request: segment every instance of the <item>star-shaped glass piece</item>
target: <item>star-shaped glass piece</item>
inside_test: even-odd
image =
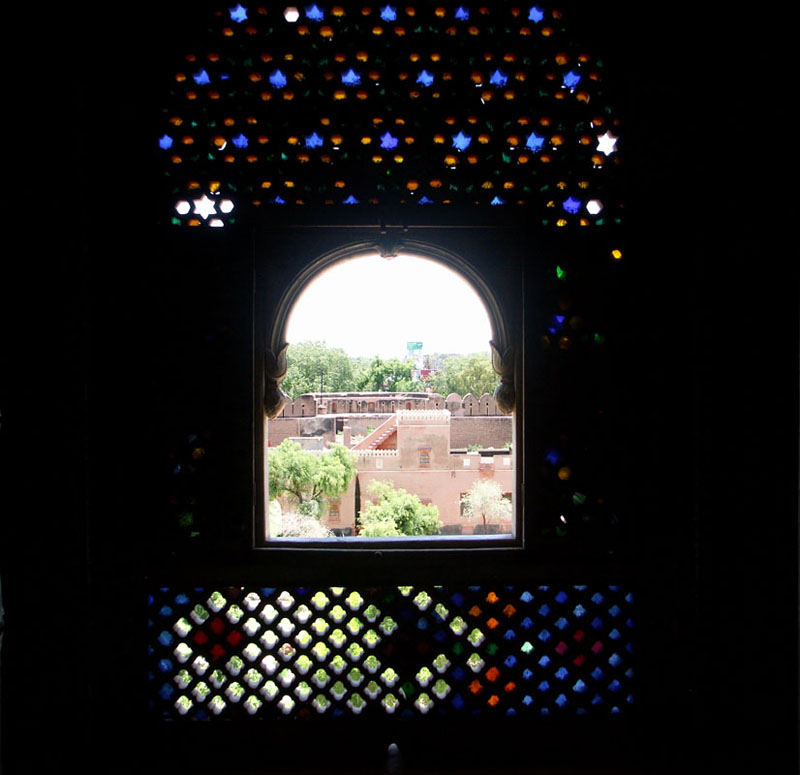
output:
[[[455,18],[459,20],[469,20],[469,10],[464,8],[463,6],[459,6],[455,12]]]
[[[324,20],[324,13],[315,3],[309,7],[305,9],[306,17],[312,21],[316,21],[318,22]]]
[[[361,78],[360,74],[356,72],[351,68],[345,73],[341,75],[341,79],[342,83],[347,86],[353,86],[361,84]]]
[[[581,205],[580,201],[575,198],[571,196],[562,202],[563,209],[567,212],[571,214],[576,214],[579,210]]]
[[[240,4],[237,4],[234,8],[230,8],[229,12],[231,20],[235,22],[240,23],[247,20],[247,9]]]
[[[381,148],[386,150],[390,150],[396,148],[398,144],[398,139],[394,137],[387,131],[381,138]]]
[[[469,136],[464,134],[462,130],[456,135],[452,136],[453,147],[460,151],[466,150],[469,146],[471,142],[472,138]]]
[[[540,137],[534,131],[526,138],[526,147],[533,152],[537,152],[541,150],[543,146],[544,142],[544,137]]]
[[[597,140],[598,140],[597,150],[607,156],[616,151],[616,143],[618,138],[607,131],[602,135],[598,136]]]
[[[215,203],[205,194],[199,199],[193,200],[194,209],[193,210],[194,214],[198,215],[205,220],[211,215],[216,213]]]
[[[239,149],[243,149],[248,147],[248,141],[247,137],[240,133],[240,134],[232,139],[232,142],[235,147]]]
[[[202,69],[193,75],[193,79],[197,85],[206,85],[210,83],[210,77],[205,69]]]
[[[531,6],[528,16],[528,20],[538,23],[542,21],[544,17],[544,13],[541,9],[536,6]]]
[[[310,148],[315,148],[323,146],[323,138],[319,136],[316,132],[312,132],[312,134],[304,138],[305,143],[305,147]]]
[[[563,85],[567,88],[574,89],[581,80],[581,75],[574,71],[570,71],[565,73],[563,77]]]
[[[508,80],[508,76],[500,70],[498,69],[491,75],[489,81],[491,85],[501,88],[505,86]]]
[[[416,83],[421,85],[425,87],[429,87],[433,83],[434,79],[433,75],[429,73],[425,70],[422,70],[417,76]]]
[[[167,150],[171,148],[173,144],[173,139],[169,135],[165,134],[158,140],[159,147],[164,150]]]
[[[286,77],[280,69],[276,69],[269,77],[270,84],[277,89],[281,89],[285,87],[287,83]]]
[[[397,13],[395,8],[387,5],[381,9],[381,19],[386,22],[395,21],[397,18]]]

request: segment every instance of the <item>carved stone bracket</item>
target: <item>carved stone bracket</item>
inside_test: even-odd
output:
[[[264,407],[267,418],[273,419],[279,415],[285,405],[290,399],[280,388],[280,383],[286,375],[287,369],[286,351],[289,345],[284,343],[277,353],[270,350],[265,351],[264,366],[265,385],[264,400]]]
[[[491,340],[490,345],[492,352],[492,367],[501,378],[501,382],[494,392],[494,396],[498,410],[504,414],[509,414],[513,412],[515,407],[514,364],[514,356],[513,347],[509,346],[501,349]]]

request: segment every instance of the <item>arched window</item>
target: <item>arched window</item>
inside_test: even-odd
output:
[[[270,520],[264,524],[264,538],[284,544],[293,539],[326,538],[312,521],[306,531],[293,513],[317,502],[320,511],[311,517],[330,529],[323,504],[334,498],[340,503],[336,528],[351,527],[349,535],[370,539],[414,537],[413,547],[448,545],[422,539],[472,532],[452,529],[460,522],[460,491],[469,489],[481,477],[497,477],[502,491],[517,490],[514,465],[467,469],[461,460],[467,449],[484,449],[489,463],[495,453],[507,456],[518,433],[513,416],[513,363],[507,358],[515,334],[491,286],[460,257],[438,250],[438,259],[403,254],[387,259],[362,247],[349,251],[346,247],[312,262],[303,280],[290,285],[278,305],[268,333],[273,346],[274,380],[267,373],[267,422],[265,464],[273,475],[269,477]],[[347,432],[337,433],[339,425],[320,423],[313,412],[308,424],[293,418],[280,419],[284,385],[293,395],[311,385],[349,391],[389,391],[365,395],[367,419],[350,418]],[[337,470],[353,478],[330,483],[337,492],[301,485],[284,466],[294,448],[283,427],[291,428],[303,446],[309,467],[325,460],[324,448],[347,450],[353,468]],[[387,483],[413,498],[424,492],[429,509],[418,508],[415,518],[382,512],[380,525],[355,505],[356,478],[362,490],[372,483]],[[497,393],[503,413],[491,423],[472,422],[472,412],[452,412],[436,408],[434,385],[437,378],[443,390],[458,380],[467,401],[475,384]],[[516,519],[506,518],[502,530],[493,531],[507,541],[517,540],[521,518],[521,506]],[[299,345],[297,366],[292,367],[292,342],[324,334],[337,346],[330,348],[319,342]],[[353,371],[359,367],[351,355],[376,353],[375,359],[365,359],[359,383]],[[423,351],[435,359],[438,369],[419,370]],[[507,312],[516,304],[506,296]],[[325,402],[324,391],[311,400]],[[424,341],[408,341],[410,332]],[[334,384],[331,379],[351,380]],[[295,467],[303,462],[294,456]]]

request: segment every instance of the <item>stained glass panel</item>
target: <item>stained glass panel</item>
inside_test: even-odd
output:
[[[149,598],[150,705],[159,717],[203,720],[233,718],[332,718],[357,715],[414,717],[489,714],[512,716],[613,716],[628,713],[634,702],[633,594],[622,586],[542,585],[529,587],[417,587],[294,589],[229,587],[220,589],[158,589]]]
[[[569,38],[561,12],[542,6],[521,6],[501,2],[475,7],[449,3],[400,7],[342,3],[332,7],[314,4],[291,13],[281,4],[220,9],[210,17],[204,47],[188,52],[173,72],[161,128],[153,142],[161,156],[175,224],[222,226],[269,206],[324,205],[437,205],[525,207],[536,221],[548,226],[595,225],[620,220],[621,207],[613,173],[618,161],[619,120],[604,84],[602,61]]]

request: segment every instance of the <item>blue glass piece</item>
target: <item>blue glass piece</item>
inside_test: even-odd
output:
[[[595,630],[600,630],[603,626],[603,621],[600,617],[596,617],[592,620],[591,625]]]
[[[604,600],[605,599],[602,593],[597,592],[592,596],[591,601],[596,604],[601,604]]]
[[[580,707],[576,709],[576,715],[585,715],[587,711],[586,712],[586,708]]]
[[[433,637],[436,641],[440,643],[446,640],[448,636],[447,631],[439,629],[435,632]]]
[[[347,198],[343,200],[343,204],[352,205],[360,204],[358,199],[356,199],[351,193]],[[427,627],[427,621],[421,618],[419,623],[418,621],[418,626],[421,630]],[[424,622],[424,627],[422,623],[422,622]]]
[[[550,688],[549,683],[545,680],[541,682],[540,682],[537,688],[540,692],[545,692],[549,690]]]
[[[323,138],[319,136],[316,132],[312,132],[312,134],[304,138],[305,146],[307,148],[315,148],[323,146]]]
[[[531,602],[534,598],[534,596],[528,591],[524,591],[520,597],[520,601],[527,603]]]
[[[608,663],[613,667],[619,667],[622,663],[622,659],[617,653],[613,653],[609,658]]]
[[[574,71],[570,71],[563,75],[563,82],[564,86],[570,89],[574,89],[581,80],[581,76]]]
[[[309,20],[318,22],[324,20],[324,13],[315,3],[305,9],[306,16]]]
[[[387,150],[391,150],[397,147],[398,143],[398,138],[394,137],[387,131],[381,138],[381,148]]]
[[[550,612],[550,607],[546,604],[544,604],[539,608],[538,613],[543,617],[544,617],[548,616]]]
[[[170,633],[166,631],[162,631],[158,637],[158,642],[163,646],[170,646],[173,642],[174,639]]]
[[[416,83],[421,85],[427,87],[431,86],[434,81],[434,76],[423,69],[417,76]]]
[[[508,708],[505,713],[506,717],[511,717],[516,716],[517,712],[514,708]]]
[[[566,668],[562,666],[554,673],[555,677],[560,680],[565,680],[569,676],[569,672]]]
[[[419,199],[419,205],[429,204],[433,203],[433,200],[424,195]]]
[[[276,69],[269,77],[269,81],[272,86],[277,89],[283,89],[287,84],[287,80],[285,76],[280,69]]]
[[[459,6],[455,12],[455,18],[459,20],[468,20],[470,15],[469,10],[464,8],[463,6]]]
[[[558,451],[554,449],[548,449],[545,455],[545,460],[554,466],[558,464],[562,459],[562,458]]]
[[[520,624],[521,627],[526,630],[530,629],[533,625],[533,621],[529,618],[531,617],[526,617]]]
[[[583,617],[586,613],[586,609],[579,603],[573,610],[574,615],[579,618]]]
[[[533,673],[530,669],[526,668],[523,672],[522,676],[524,680],[528,681],[532,679],[533,675]]]
[[[533,152],[537,152],[541,150],[544,144],[545,137],[539,136],[533,131],[526,139],[526,147]]]
[[[615,692],[616,692],[620,690],[622,686],[620,682],[616,679],[612,680],[608,687],[610,691]]]
[[[161,149],[166,150],[171,148],[173,144],[173,138],[165,134],[159,139],[158,144]]]
[[[388,22],[394,21],[397,19],[397,15],[396,8],[389,5],[387,5],[381,9],[381,13],[380,15],[382,20]]]
[[[625,671],[624,675],[629,679],[632,679],[634,675],[634,672],[633,668],[629,668],[629,669]]]
[[[450,600],[454,605],[459,607],[463,605],[464,601],[464,598],[462,594],[457,591],[450,596]]]
[[[206,85],[210,83],[210,77],[205,69],[201,69],[196,73],[192,77],[197,85]]]
[[[341,79],[342,83],[347,86],[355,86],[361,84],[361,78],[360,74],[356,72],[351,68],[345,73],[341,75]]]
[[[628,618],[625,623],[628,628],[632,628],[633,626],[633,620],[632,618]]]
[[[538,634],[539,641],[546,642],[551,639],[551,635],[548,630],[544,629]]]
[[[555,701],[558,706],[562,708],[569,704],[569,702],[564,694],[560,694]]]
[[[516,665],[517,661],[516,657],[513,655],[509,655],[504,661],[505,667],[512,668]]]
[[[620,632],[615,628],[609,632],[608,637],[613,640],[618,640],[621,636]]]
[[[458,666],[452,670],[451,675],[454,680],[458,681],[463,680],[466,674],[463,668]]]
[[[575,214],[579,212],[581,206],[581,202],[573,197],[571,196],[562,203],[563,209],[567,212],[571,214]]]
[[[551,661],[551,660],[547,655],[543,655],[539,660],[538,663],[541,667],[546,668],[550,665]]]
[[[282,197],[278,195],[272,201],[272,203],[281,205],[286,204],[286,202]]]
[[[597,667],[592,671],[591,676],[593,679],[598,681],[602,679],[605,675],[601,668]]]
[[[490,205],[493,206],[497,206],[504,205],[505,201],[498,196],[496,196],[491,200]]]
[[[604,702],[603,698],[598,694],[597,694],[592,698],[591,703],[592,705],[596,705],[601,704]]]
[[[472,138],[469,136],[464,134],[462,130],[456,135],[452,136],[453,147],[460,151],[466,150],[469,146]]]
[[[429,626],[428,620],[424,617],[420,617],[417,622],[417,628],[420,630],[427,630]],[[346,203],[356,204],[358,203],[351,194],[351,199],[355,200],[352,202],[348,202],[345,200]]]
[[[237,6],[233,8],[229,9],[230,19],[235,22],[240,23],[247,20],[247,9],[242,6],[241,4],[237,4]]]
[[[633,604],[634,600],[633,594],[632,593],[628,593],[624,598],[627,603],[632,604]]]
[[[554,599],[560,604],[562,604],[567,601],[568,597],[567,593],[562,590],[558,592]]]
[[[544,18],[544,13],[541,9],[536,6],[532,6],[529,11],[528,20],[533,21],[537,23],[541,22]]]
[[[609,585],[609,587],[608,587],[610,591],[615,592],[619,591],[620,587],[617,585]]]
[[[159,661],[158,665],[160,672],[168,672],[172,670],[173,665],[170,659],[163,658]]]
[[[490,77],[489,83],[494,86],[500,88],[505,87],[508,80],[508,75],[497,69]]]
[[[566,627],[568,626],[569,622],[564,617],[560,617],[555,623],[555,625],[558,629],[562,630]]]
[[[165,605],[159,610],[159,614],[163,617],[171,616],[173,610],[170,606],[166,605]]]
[[[158,693],[161,698],[165,700],[169,700],[174,693],[173,687],[167,683],[163,683]]]
[[[522,700],[522,702],[525,706],[529,707],[534,704],[533,698],[529,695],[525,695]]]
[[[578,679],[572,688],[576,693],[581,694],[585,692],[587,687],[583,680]]]
[[[190,601],[189,597],[185,593],[180,593],[175,596],[174,602],[178,605],[183,605],[189,603]]]
[[[451,705],[454,709],[459,710],[463,709],[465,703],[461,695],[456,693],[451,700]]]
[[[549,716],[550,712],[549,708],[544,707],[540,709],[540,715],[545,716]]]
[[[243,149],[248,147],[248,139],[241,133],[232,139],[232,142],[235,147],[239,149]]]
[[[508,641],[512,641],[516,639],[516,634],[513,630],[509,629],[504,633],[503,638],[504,640]]]
[[[613,617],[617,617],[621,613],[621,609],[615,604],[609,610],[609,614]]]

